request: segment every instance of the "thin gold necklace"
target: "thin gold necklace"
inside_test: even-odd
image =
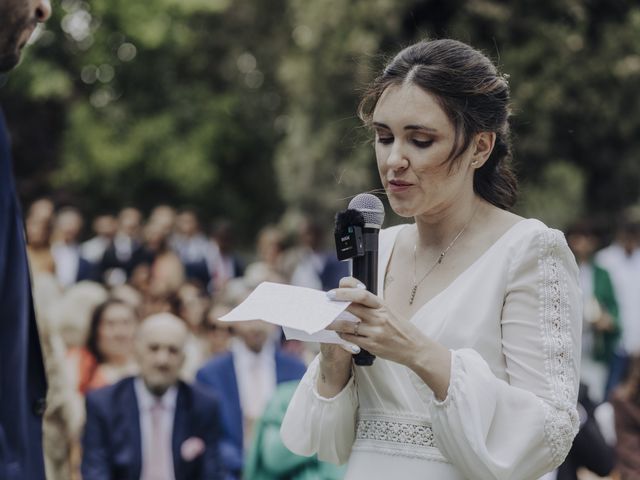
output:
[[[474,216],[478,207],[477,205],[471,215],[463,227],[444,250],[440,253],[436,261],[426,272],[419,281],[416,280],[417,276],[417,239],[414,245],[413,257],[414,255],[414,272],[413,285],[409,300],[409,305],[413,305],[418,287],[429,275],[444,259],[448,251],[452,248],[455,243],[464,232],[470,223]]]

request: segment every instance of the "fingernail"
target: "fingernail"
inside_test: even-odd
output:
[[[350,347],[351,351],[355,354],[356,354],[360,353],[361,349],[359,346],[352,344]]]
[[[335,290],[330,290],[326,292],[326,296],[331,300],[335,300],[336,298],[336,294]]]
[[[362,282],[359,282],[356,284],[356,288],[362,289],[366,289],[366,287]]]

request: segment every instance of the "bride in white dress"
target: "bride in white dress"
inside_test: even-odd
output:
[[[358,324],[336,321],[332,326],[345,340],[378,356],[372,367],[354,367],[351,355],[339,347],[325,344],[302,380],[289,407],[281,431],[284,442],[294,452],[348,465],[346,479],[371,480],[535,479],[559,465],[568,453],[579,423],[576,409],[582,304],[575,261],[561,233],[536,220],[526,220],[507,211],[515,203],[516,185],[510,166],[508,81],[483,54],[456,40],[423,41],[401,51],[374,82],[361,104],[360,116],[375,131],[375,151],[381,179],[393,211],[416,222],[381,231],[378,297],[368,292],[353,278],[344,279],[329,297],[353,302],[348,310],[362,320]]]

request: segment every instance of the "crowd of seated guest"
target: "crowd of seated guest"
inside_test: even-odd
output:
[[[153,435],[147,436],[151,415],[143,411],[152,399],[160,399],[169,409],[164,418],[170,426],[171,462],[161,462],[168,479],[223,478],[227,480],[242,478],[264,412],[280,385],[300,379],[315,347],[283,339],[281,329],[259,322],[230,323],[219,320],[264,281],[290,282],[323,288],[335,287],[341,277],[348,275],[348,265],[338,262],[309,235],[320,235],[320,229],[305,221],[297,231],[288,232],[272,224],[257,232],[254,251],[240,256],[230,221],[216,221],[208,236],[194,210],[177,210],[162,204],[145,215],[131,206],[113,214],[103,213],[86,220],[78,208],[67,206],[55,208],[52,202],[43,198],[29,207],[26,220],[29,256],[34,276],[34,293],[50,382],[47,414],[45,418],[45,445],[48,479],[145,478],[155,462],[147,458]],[[143,389],[154,375],[165,377],[165,390]],[[187,431],[179,423],[192,424],[194,418],[209,430]],[[323,469],[316,460],[306,472]],[[166,349],[166,359],[150,359],[163,356],[153,349]],[[210,405],[209,416],[196,409]],[[174,362],[167,360],[175,349],[179,353]],[[165,331],[174,334],[152,340]]]

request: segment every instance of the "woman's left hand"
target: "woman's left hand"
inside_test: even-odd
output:
[[[349,301],[353,303],[346,309],[361,321],[356,323],[348,320],[336,320],[326,328],[336,331],[343,339],[356,345],[380,357],[408,366],[416,360],[416,354],[428,346],[430,340],[424,335],[410,322],[398,319],[388,308],[380,298],[363,288],[362,284],[352,277],[347,277],[340,280],[340,287],[327,293],[332,300]]]

